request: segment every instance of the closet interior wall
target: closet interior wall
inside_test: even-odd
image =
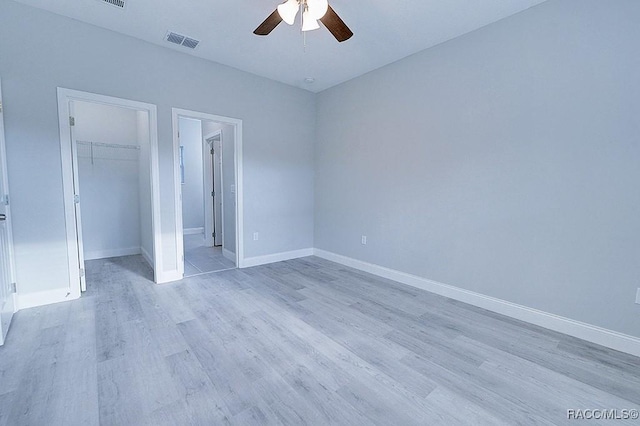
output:
[[[83,242],[85,260],[113,257],[143,253],[148,262],[152,257],[151,195],[150,181],[148,113],[125,108],[78,101],[74,103],[75,125],[75,135],[77,149],[80,202],[82,218]]]

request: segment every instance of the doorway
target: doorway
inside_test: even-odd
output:
[[[122,99],[58,88],[61,141],[70,278],[70,292],[76,297],[87,288],[85,273],[85,261],[132,255],[142,255],[153,271],[148,278],[157,281],[160,261],[159,238],[156,228],[159,216],[157,177],[157,139],[155,106]]]
[[[184,110],[174,109],[174,147],[177,154],[177,182],[180,204],[178,234],[182,235],[183,273],[186,277],[228,270],[239,266],[240,251],[239,246],[239,205],[238,188],[239,151],[241,132],[241,120]]]

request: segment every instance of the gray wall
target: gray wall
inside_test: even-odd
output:
[[[204,202],[203,157],[202,121],[186,118],[179,118],[180,143],[183,147],[184,167],[184,184],[182,184],[183,225],[183,229],[204,228]]]
[[[236,229],[235,223],[236,205],[236,199],[235,194],[232,190],[235,185],[234,160],[235,151],[234,150],[235,138],[233,125],[223,125],[222,128],[223,174],[223,181],[224,185],[223,192],[225,202],[223,207],[224,213],[224,248],[233,253],[236,251],[235,242],[236,237],[235,233]]]
[[[141,246],[140,211],[140,175],[139,150],[110,148],[96,145],[92,148],[79,142],[77,147],[84,254],[86,260],[122,255],[127,251],[139,251]],[[138,145],[138,116],[135,110],[79,101],[74,103],[75,134],[77,141],[104,143],[118,145]]]
[[[149,121],[149,114],[145,111],[137,111],[137,139],[140,147],[139,160],[139,197],[141,250],[153,268],[154,251],[153,250],[153,229],[151,183],[150,154]]]
[[[512,17],[410,57],[321,93],[318,97],[315,192],[315,247],[636,336],[640,336],[640,306],[634,304],[634,295],[640,283],[640,83],[640,3],[636,0],[551,0]],[[368,245],[359,244],[362,235],[368,235]]]
[[[176,107],[243,119],[244,134],[245,256],[251,257],[312,247],[313,241],[313,149],[315,106],[313,94],[234,69],[189,56],[106,30],[10,1],[1,1],[0,6],[0,71],[3,87],[9,179],[13,202],[14,230],[18,285],[21,294],[67,287],[69,282],[64,216],[56,91],[57,86],[151,103],[158,106],[158,118],[161,201],[162,207],[161,224],[164,270],[175,269],[175,247],[171,108]],[[250,238],[253,231],[260,231],[261,239],[255,242]]]

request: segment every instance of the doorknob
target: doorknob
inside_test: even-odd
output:
[[[4,214],[0,214],[0,221],[5,221],[6,219],[6,215]]]

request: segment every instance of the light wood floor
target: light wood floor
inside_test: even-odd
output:
[[[236,267],[234,262],[224,257],[220,246],[212,247],[205,246],[204,234],[188,234],[183,236],[184,246],[184,276],[187,277],[198,275],[204,273],[216,272]]]
[[[88,262],[89,290],[80,300],[18,312],[4,348],[0,348],[0,425],[176,425],[261,424],[448,425],[577,424],[567,418],[567,409],[632,409],[640,405],[640,359],[622,354],[313,257],[253,268],[193,277],[174,284],[158,286],[149,282],[150,272],[139,256]]]

